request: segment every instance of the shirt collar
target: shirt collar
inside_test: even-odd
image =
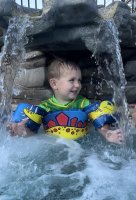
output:
[[[70,104],[68,103],[64,104],[66,103],[63,104],[58,101],[55,97],[54,94],[52,97],[52,101],[57,104],[61,105],[65,105]]]

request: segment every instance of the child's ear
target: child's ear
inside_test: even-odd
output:
[[[52,89],[56,89],[56,80],[53,78],[49,80],[49,83]]]

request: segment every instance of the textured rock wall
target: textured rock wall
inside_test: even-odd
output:
[[[106,55],[110,61],[112,58],[112,49],[114,45],[112,41],[112,32],[106,26],[106,22],[113,20],[119,33],[120,45],[124,68],[124,72],[127,80],[126,93],[127,99],[129,103],[136,103],[136,58],[135,54],[136,50],[136,14],[131,14],[130,8],[124,2],[116,2],[105,8],[98,9],[95,0],[63,0],[63,2],[58,0],[44,0],[43,10],[38,10],[23,8],[11,0],[0,0],[0,47],[2,52],[4,43],[4,39],[8,26],[10,17],[24,17],[28,16],[32,26],[26,28],[26,34],[28,38],[28,42],[26,46],[26,56],[23,62],[19,63],[19,71],[15,79],[15,87],[20,88],[20,93],[13,96],[13,101],[26,100],[34,100],[39,101],[49,97],[51,94],[47,81],[46,73],[47,67],[47,60],[51,57],[56,56],[69,59],[76,62],[81,67],[83,74],[83,87],[81,93],[91,99],[103,99],[111,96],[112,90],[107,85],[100,72],[100,63],[91,56],[96,52],[103,59]],[[104,72],[108,79],[110,77]]]

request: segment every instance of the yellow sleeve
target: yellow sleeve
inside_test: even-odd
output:
[[[105,100],[106,101],[102,101],[97,109],[92,112],[89,113],[89,118],[93,120],[94,120],[100,117],[100,116],[107,115],[112,115],[115,111],[115,106],[112,102]]]

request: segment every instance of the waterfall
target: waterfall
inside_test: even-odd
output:
[[[116,26],[113,20],[102,20],[95,36],[94,37],[95,43],[93,52],[93,56],[94,56],[96,60],[96,64],[100,67],[98,67],[99,73],[101,73],[103,77],[104,78],[108,88],[110,88],[113,92],[112,99],[117,107],[117,111],[119,118],[120,119],[117,119],[118,123],[118,127],[122,130],[125,136],[125,146],[132,146],[132,140],[131,133],[132,123],[129,117],[129,113],[128,106],[125,94],[125,88],[127,83],[125,77],[122,58],[121,56],[120,43],[118,36],[118,31]],[[82,38],[85,42],[86,46],[89,50],[92,50],[92,44],[90,47],[89,38]]]
[[[136,200],[136,194],[135,190],[136,186],[136,160],[135,158],[127,160],[118,155],[114,147],[111,155],[107,148],[107,145],[101,140],[94,141],[92,138],[93,132],[81,140],[83,141],[68,141],[62,138],[57,138],[42,134],[38,134],[32,137],[25,138],[21,137],[6,137],[5,141],[1,136],[0,145],[0,200],[82,200],[101,200]],[[26,28],[31,25],[28,19],[17,18],[13,18],[10,22],[5,39],[3,53],[1,56],[0,84],[1,100],[0,110],[1,108],[1,124],[7,121],[11,112],[11,108],[12,94],[17,92],[14,87],[14,78],[19,71],[20,63],[24,58],[25,50],[24,46],[27,42],[26,34]],[[126,83],[124,75],[121,57],[109,65],[108,61],[105,57],[104,63],[110,74],[108,81],[114,92],[113,97],[116,104],[123,107],[124,117],[128,117],[127,104],[125,98],[124,88]],[[95,58],[101,58],[98,54],[99,46],[100,48],[98,41],[94,53]],[[118,57],[119,53],[116,56],[117,46],[113,52],[113,59]],[[109,26],[106,21],[106,25],[111,30],[112,22]],[[124,99],[121,99],[120,92],[120,86],[121,88],[121,94]],[[95,148],[98,144],[99,152]],[[116,63],[116,68],[113,67]],[[89,44],[86,40],[87,46]],[[99,63],[102,61],[98,59]]]
[[[26,16],[25,18],[19,17],[13,17],[15,18],[11,18],[9,24],[8,29],[5,36],[3,50],[1,56],[0,77],[0,111],[1,109],[0,116],[0,123],[1,125],[6,123],[9,118],[11,114],[11,105],[13,92],[15,95],[17,91],[17,88],[14,88],[14,80],[17,73],[19,73],[19,69],[21,61],[24,59],[25,51],[25,47],[23,47],[27,44],[28,40],[25,33],[26,33],[26,28],[31,26],[28,18]]]

